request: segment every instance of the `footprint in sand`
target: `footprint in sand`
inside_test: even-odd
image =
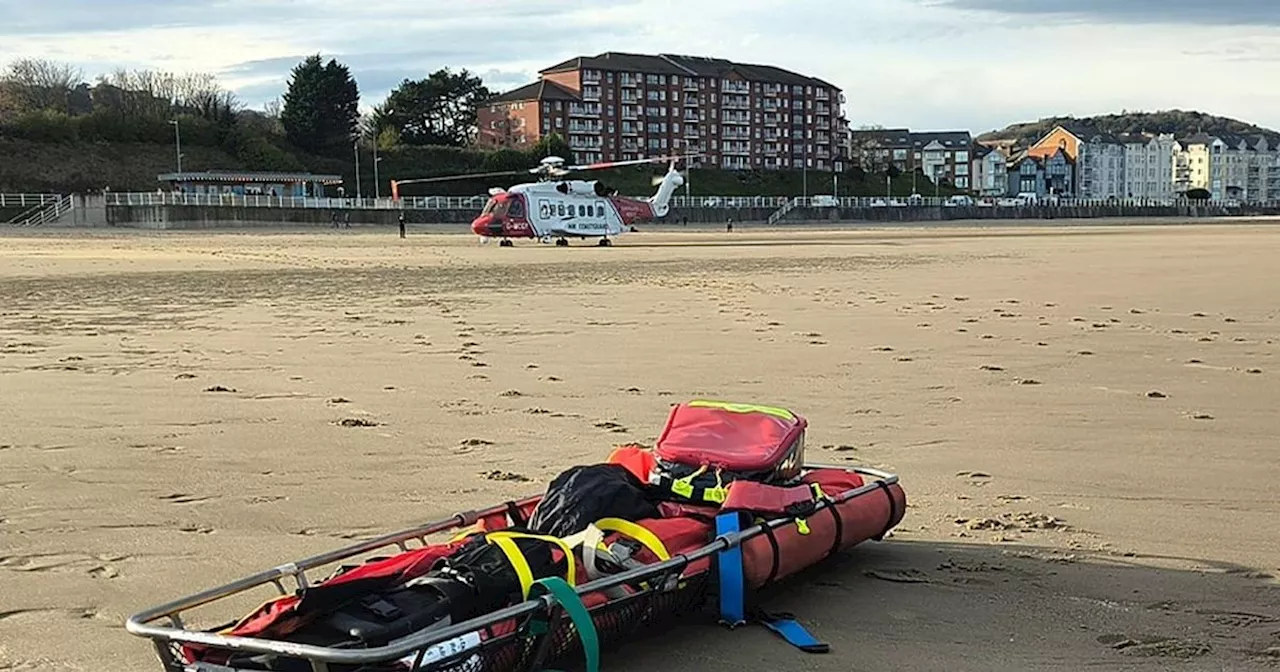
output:
[[[1215,419],[1213,415],[1206,413],[1195,413],[1190,415],[1193,420],[1204,421],[1211,421]]]
[[[981,486],[988,484],[994,478],[991,474],[979,471],[961,471],[956,474],[957,478],[964,479],[972,485]]]
[[[1002,372],[1005,370],[1003,367],[995,365],[983,365],[979,367],[980,370],[990,372]]]
[[[1246,369],[1245,373],[1255,375],[1259,375],[1263,373],[1262,369],[1256,368],[1250,368]]]
[[[363,418],[345,418],[335,422],[338,426],[350,428],[367,428],[380,426],[380,423],[375,421]]]
[[[499,470],[490,470],[492,471],[479,472],[479,475],[486,480],[502,482],[516,482],[523,483],[532,482],[532,479],[524,475],[512,472]]]
[[[612,433],[625,433],[629,431],[626,427],[618,423],[610,421],[602,421],[594,424],[594,427],[608,431]]]
[[[156,498],[162,501],[167,501],[174,504],[194,504],[212,500],[217,498],[212,496],[200,496],[184,493],[176,493]]]
[[[887,346],[881,346],[873,348],[873,351],[880,352],[893,352],[894,348]]]
[[[1035,379],[1028,378],[1024,379],[1020,379],[1016,382],[1021,385],[1032,386],[1042,385],[1042,382]]]
[[[1164,399],[1169,398],[1167,394],[1161,391],[1153,390],[1146,393],[1146,397],[1152,399]]]
[[[175,380],[188,380],[197,378],[196,374],[186,373],[180,373],[175,376]]]
[[[508,389],[498,394],[499,397],[508,398],[516,398],[524,396],[523,393],[518,390],[512,389]]]
[[[235,393],[238,391],[236,389],[227,387],[220,385],[215,385],[204,389],[204,392],[211,393]]]

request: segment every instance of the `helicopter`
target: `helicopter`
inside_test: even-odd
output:
[[[483,243],[492,238],[499,238],[501,247],[513,247],[513,239],[529,238],[559,246],[569,246],[569,238],[599,238],[598,246],[612,246],[612,237],[634,229],[634,224],[667,216],[670,208],[670,200],[676,189],[684,184],[684,175],[676,169],[677,160],[689,157],[671,156],[567,166],[563,157],[549,156],[540,161],[538,166],[525,170],[399,180],[391,181],[392,197],[398,201],[400,185],[523,174],[537,174],[539,181],[517,184],[507,189],[495,187],[489,189],[489,201],[471,223],[471,229]],[[565,179],[569,173],[660,162],[670,161],[667,173],[653,181],[658,190],[652,197],[641,199],[622,196],[599,181]]]

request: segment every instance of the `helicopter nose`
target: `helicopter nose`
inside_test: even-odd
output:
[[[483,236],[488,235],[491,218],[486,215],[477,217],[473,220],[472,227],[471,226],[473,233]]]

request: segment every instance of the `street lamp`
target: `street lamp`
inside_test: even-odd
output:
[[[375,184],[375,199],[379,199],[380,195],[379,164],[382,159],[383,158],[378,156],[378,151],[377,142],[375,138],[373,149],[374,165],[373,165]]]
[[[182,173],[182,157],[180,135],[180,125],[178,119],[171,119],[168,123],[174,126],[175,132],[175,146],[177,173]]]
[[[353,150],[355,162],[355,173],[356,191],[355,198],[359,200],[362,196],[361,184],[360,167],[358,145],[358,139],[353,144]]]

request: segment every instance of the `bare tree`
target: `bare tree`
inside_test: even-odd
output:
[[[23,58],[10,63],[0,80],[16,90],[25,111],[46,110],[67,111],[69,93],[83,81],[83,72],[75,66],[46,59]]]

